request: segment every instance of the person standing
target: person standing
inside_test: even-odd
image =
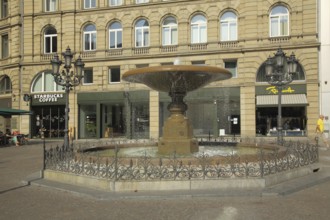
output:
[[[323,119],[324,121],[324,116],[322,115],[320,115],[318,120],[317,123],[316,130],[317,136],[320,140],[320,137],[328,150],[329,149],[329,145],[326,137],[324,131],[324,124]]]

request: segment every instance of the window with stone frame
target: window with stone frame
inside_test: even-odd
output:
[[[63,91],[62,86],[56,84],[54,80],[54,77],[50,71],[48,72],[43,72],[39,73],[33,81],[32,84],[32,92],[36,93],[43,92],[54,92]]]
[[[0,95],[3,94],[7,94],[12,92],[12,86],[10,78],[6,75],[2,75],[1,77],[0,75]]]
[[[109,0],[109,6],[117,6],[122,5],[122,0]]]
[[[44,0],[44,7],[45,7],[44,11],[46,12],[50,12],[57,11],[57,0]]]
[[[136,4],[147,3],[150,1],[148,0],[136,0]]]
[[[84,0],[84,9],[87,9],[96,8],[96,0]]]
[[[44,36],[44,52],[45,54],[49,54],[57,52],[57,32],[55,28],[53,27],[49,27],[45,29]]]
[[[231,12],[226,12],[221,16],[220,21],[220,41],[236,41],[237,39],[237,17],[235,13]]]
[[[122,41],[123,33],[122,26],[120,22],[113,22],[109,27],[109,49],[115,49],[122,48]]]
[[[277,6],[272,9],[270,14],[269,17],[270,33],[270,37],[275,37],[288,36],[289,34],[289,12],[287,8],[283,6]]]
[[[117,67],[110,67],[109,70],[109,84],[115,83],[119,83],[121,81],[120,72],[120,68],[119,66]]]
[[[9,39],[8,34],[4,34],[2,35],[1,36],[1,58],[4,59],[9,57]]]
[[[144,19],[141,19],[137,21],[135,25],[135,46],[138,47],[145,47],[149,46],[150,37],[149,34],[149,25],[148,21]]]
[[[89,24],[84,28],[83,37],[84,47],[83,45],[84,51],[92,51],[96,50],[96,41],[97,33],[95,25],[91,24]]]
[[[8,17],[8,0],[0,0],[1,4],[0,3],[1,11],[0,9],[1,14],[1,18],[5,18]]]
[[[237,60],[231,60],[229,61],[225,61],[224,64],[225,69],[229,70],[232,74],[232,78],[237,78]]]
[[[175,18],[171,16],[165,18],[162,24],[162,44],[163,46],[172,45],[177,45],[178,43],[178,27],[177,22]]]
[[[83,83],[84,85],[93,84],[93,68],[85,68],[83,72],[84,72],[83,75]]]
[[[201,43],[206,43],[207,41],[207,21],[204,15],[198,14],[199,15],[195,15],[191,20],[191,42],[192,44]]]

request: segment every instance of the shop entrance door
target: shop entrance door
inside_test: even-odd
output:
[[[31,133],[32,137],[37,138],[41,138],[42,136],[46,138],[63,138],[64,136],[65,120],[65,106],[40,106],[36,107],[33,107],[32,110],[34,113],[34,117],[32,117]],[[43,133],[42,135],[42,131],[43,129]]]
[[[236,135],[240,134],[240,116],[238,115],[231,115],[231,133],[232,135]]]

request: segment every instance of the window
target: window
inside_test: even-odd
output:
[[[173,17],[167,17],[164,21],[162,27],[162,32],[163,30],[162,37],[162,43],[164,46],[169,45],[176,45],[178,42],[178,37],[177,22],[175,18]]]
[[[57,52],[57,33],[56,29],[52,27],[48,27],[45,31],[44,36],[44,53],[46,54],[53,53]]]
[[[205,66],[205,61],[192,61],[192,63],[191,61],[192,65],[203,66]]]
[[[6,18],[8,15],[8,0],[0,0],[1,2],[1,18]]]
[[[1,58],[3,59],[8,57],[9,55],[9,41],[8,34],[5,34],[1,36]]]
[[[91,51],[96,50],[96,34],[97,34],[95,26],[90,24],[91,25],[87,25],[84,29],[84,50],[87,51]]]
[[[122,48],[122,27],[120,23],[119,22],[115,22],[111,24],[109,28],[109,48],[111,49]]]
[[[150,1],[148,0],[136,0],[136,4],[147,3]]]
[[[137,47],[144,47],[149,46],[149,25],[148,21],[144,19],[141,19],[137,21],[135,27],[135,40],[136,38],[135,45]]]
[[[122,5],[122,0],[109,0],[109,5],[112,6],[117,6]]]
[[[161,63],[161,67],[162,66],[174,65],[174,63],[172,62],[167,62],[165,63]]]
[[[206,18],[202,15],[197,15],[193,17],[191,21],[191,43],[203,43],[207,42],[207,29]]]
[[[109,83],[116,83],[120,82],[120,67],[113,67],[109,68]]]
[[[96,6],[96,0],[84,0],[84,9],[95,8]]]
[[[288,36],[289,34],[289,15],[288,10],[286,7],[282,6],[276,6],[271,10],[270,17],[270,37]]]
[[[237,40],[237,16],[232,12],[227,12],[223,14],[220,19],[220,31],[221,41],[233,41]]]
[[[0,79],[0,94],[7,94],[12,92],[11,80],[10,79],[7,75],[3,75],[5,76],[1,76]]]
[[[84,70],[83,84],[85,85],[86,84],[92,84],[93,82],[93,69],[91,68],[87,68],[85,69]]]
[[[225,69],[229,70],[232,74],[232,77],[235,78],[237,77],[237,61],[226,61],[225,64]]]
[[[62,91],[62,86],[60,86],[55,83],[53,75],[52,76],[51,72],[41,72],[43,73],[39,73],[36,78],[33,82],[32,85],[32,92],[53,92]]]
[[[149,67],[149,64],[138,64],[137,63],[136,68],[142,68]]]
[[[57,9],[57,0],[45,0],[45,11],[48,12],[56,11]]]

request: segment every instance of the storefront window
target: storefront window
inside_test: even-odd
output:
[[[149,137],[149,91],[128,91],[124,92],[120,92],[89,94],[78,94],[78,102],[80,107],[79,114],[79,138],[114,138],[143,139]]]
[[[295,107],[294,106],[290,107],[282,107],[282,120],[283,136],[305,136],[305,132],[307,120],[306,115],[306,106],[299,106]],[[275,107],[269,107],[257,108],[256,113],[256,132],[258,136],[277,136],[277,120],[278,108],[274,106]]]
[[[96,105],[81,105],[80,108],[79,120],[80,124],[80,137],[83,138],[95,138],[97,134],[96,115]]]
[[[192,124],[194,136],[199,137],[199,136],[208,137],[217,137],[220,135],[240,135],[240,89],[234,87],[232,88],[204,88],[188,93],[185,99],[188,109],[186,114]],[[166,93],[160,93],[160,129],[162,129],[162,125],[169,115],[167,107],[170,101]]]

